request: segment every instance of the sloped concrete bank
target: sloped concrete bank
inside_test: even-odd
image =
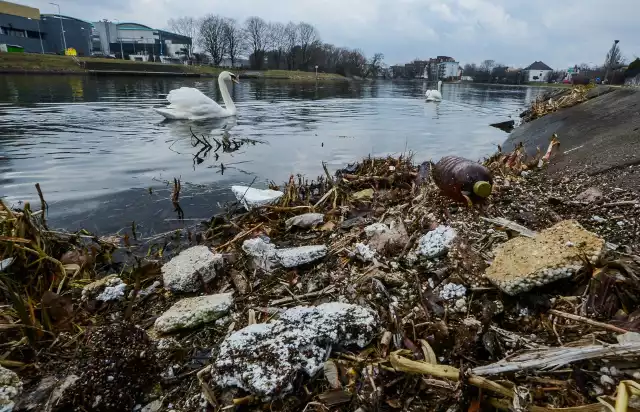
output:
[[[552,176],[567,177],[584,174],[590,177],[596,185],[610,184],[640,191],[640,88],[601,88],[593,91],[593,98],[575,106],[557,111],[525,124],[514,130],[504,144],[504,151],[510,151],[521,141],[529,154],[534,154],[537,146],[544,152],[553,133],[557,134],[560,141],[560,152],[552,158],[549,167],[549,172]]]

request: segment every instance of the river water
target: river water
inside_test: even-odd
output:
[[[207,219],[233,198],[229,188],[233,184],[250,184],[255,178],[254,187],[266,187],[268,181],[285,182],[292,173],[312,178],[322,173],[322,161],[333,171],[370,154],[377,156],[412,151],[419,162],[453,153],[477,160],[491,153],[508,135],[488,124],[518,118],[518,112],[543,90],[539,88],[443,84],[443,102],[427,104],[423,98],[428,85],[422,82],[328,83],[244,80],[231,91],[239,109],[237,119],[190,122],[167,122],[151,108],[165,104],[163,95],[180,86],[196,87],[220,102],[217,81],[210,79],[44,76],[0,76],[0,195],[7,204],[19,207],[26,201],[39,203],[34,185],[39,182],[49,205],[49,222],[56,227],[71,230],[82,228],[102,234],[122,231],[135,221],[139,231],[148,234],[160,233],[196,223],[200,219]],[[180,177],[182,184],[181,203],[185,221],[179,221],[170,200],[171,190],[167,182]],[[216,151],[217,142],[226,143]]]

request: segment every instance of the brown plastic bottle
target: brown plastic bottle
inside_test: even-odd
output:
[[[445,156],[433,167],[433,175],[435,183],[445,195],[457,201],[465,203],[480,203],[491,194],[493,181],[490,171],[485,167],[478,163],[458,156]]]

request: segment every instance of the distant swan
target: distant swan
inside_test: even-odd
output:
[[[171,90],[167,97],[169,105],[162,108],[153,108],[156,112],[171,120],[194,120],[212,118],[222,118],[236,115],[237,110],[229,92],[227,81],[238,83],[238,79],[236,75],[227,71],[223,71],[218,78],[218,83],[223,100],[225,104],[225,108],[222,107],[213,100],[195,88],[187,87]]]
[[[437,88],[437,90],[427,90],[425,94],[427,102],[428,101],[441,101],[442,99],[441,91],[442,81],[438,81]]]

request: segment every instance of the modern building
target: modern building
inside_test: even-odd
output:
[[[453,78],[458,79],[460,75],[459,62],[453,61],[447,61],[438,63],[438,79],[451,79]]]
[[[547,82],[548,79],[553,69],[541,61],[536,61],[524,69],[524,78],[526,82]]]
[[[91,48],[91,23],[70,17],[50,14],[41,15],[39,9],[0,0],[0,44],[21,48],[23,52],[35,53],[64,54],[65,50],[70,48],[75,49],[78,55],[89,55]]]
[[[92,53],[140,61],[159,61],[166,62],[183,60],[187,58],[192,44],[192,38],[136,23],[126,22],[116,23],[106,20],[93,23],[92,42]]]

